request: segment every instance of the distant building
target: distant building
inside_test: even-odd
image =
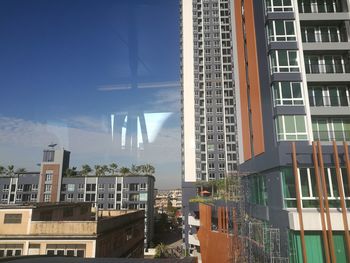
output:
[[[112,211],[95,215],[91,214],[91,204],[87,203],[35,203],[37,204],[17,205],[5,205],[0,206],[0,257],[6,257],[26,255],[38,255],[88,257],[92,258],[97,257],[143,257],[143,250],[144,244],[143,239],[144,223],[143,225],[144,211]]]
[[[81,176],[65,177],[64,172],[69,166],[69,152],[65,150],[44,150],[44,156],[40,172],[33,172],[17,174],[11,177],[7,176],[0,176],[0,204],[21,204],[29,202],[92,202],[94,207],[96,204],[98,210],[145,210],[145,247],[147,248],[153,237],[154,229],[154,184],[155,180],[154,176],[148,175],[136,175],[124,176],[118,175],[98,176]]]
[[[158,191],[158,194],[156,195],[155,202],[155,208],[159,210],[157,211],[162,211],[167,208],[170,203],[172,207],[179,208],[179,210],[182,206],[182,190],[180,189],[173,189],[175,190]]]

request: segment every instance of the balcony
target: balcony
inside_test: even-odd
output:
[[[319,95],[314,96],[311,94],[309,94],[309,98],[311,115],[316,116],[326,116],[324,115],[339,116],[350,115],[350,101],[348,96],[317,96]]]
[[[312,51],[321,50],[349,50],[350,48],[347,36],[345,32],[339,30],[339,32],[316,32],[315,33],[316,29],[312,28],[311,29],[307,29],[302,33],[303,49]]]
[[[325,20],[323,21],[332,20],[350,20],[350,15],[347,10],[343,8],[335,1],[332,3],[326,3],[322,4],[316,3],[305,3],[304,1],[300,1],[299,4],[299,14],[300,20],[306,21],[311,20]]]
[[[334,141],[332,140],[341,141],[350,141],[350,130],[328,130],[326,131],[313,131],[314,140],[327,141]]]
[[[334,62],[336,63],[305,63],[305,68],[307,76],[307,81],[310,82],[350,82],[350,64],[347,62],[338,62],[340,63]]]
[[[284,3],[281,5],[275,5],[277,4],[272,1],[271,2],[267,1],[266,12],[266,19],[269,20],[283,19],[288,20],[293,20],[295,17],[294,13],[294,9],[291,3]]]

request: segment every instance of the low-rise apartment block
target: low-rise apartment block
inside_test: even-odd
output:
[[[155,178],[151,175],[117,175],[95,176],[94,175],[84,176],[79,175],[70,177],[65,176],[64,172],[69,165],[69,152],[65,150],[45,150],[40,172],[31,172],[16,174],[13,176],[0,176],[0,204],[20,204],[38,202],[42,203],[49,202],[91,202],[96,209],[101,210],[145,210],[145,247],[147,248],[153,237],[154,227],[154,186]]]
[[[94,214],[91,211],[91,203],[39,203],[23,205],[0,205],[0,257],[39,255],[87,257],[93,258],[98,257],[143,257],[144,240],[144,226],[143,222],[144,218],[144,211],[112,211]]]

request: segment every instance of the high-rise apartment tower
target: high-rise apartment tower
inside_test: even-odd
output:
[[[189,198],[196,196],[196,182],[201,182],[222,179],[228,174],[233,173],[237,168],[236,119],[233,65],[232,52],[233,48],[232,33],[232,24],[231,1],[227,0],[182,0],[180,5],[181,19],[181,69],[182,91],[182,153],[183,207],[185,224],[184,235],[186,245],[198,246],[198,240],[188,235],[195,232],[188,223],[191,212],[189,208]]]

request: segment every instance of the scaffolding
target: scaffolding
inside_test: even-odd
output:
[[[249,203],[246,201],[250,199],[250,190],[247,174],[234,173],[227,175],[224,179],[198,184],[198,193],[208,192],[212,196],[205,197],[201,196],[197,198],[199,202],[205,202],[213,205],[216,201],[221,201],[218,207],[223,205],[222,200],[226,208],[229,217],[228,224],[228,230],[227,234],[232,237],[230,244],[228,244],[229,262],[240,263],[289,263],[289,258],[281,257],[280,248],[281,250],[280,239],[280,229],[269,226],[268,223],[257,219],[250,216],[251,214]],[[213,223],[212,229],[217,231],[217,222],[213,219]],[[217,212],[214,205],[212,212],[214,217]]]
[[[269,226],[266,222],[250,217],[248,202],[245,201],[250,199],[250,193],[247,178],[245,174],[234,174],[226,178],[225,190],[227,194],[226,199],[235,203],[235,212],[232,213],[232,233],[233,239],[231,251],[232,258],[231,262],[260,263],[288,263],[289,259],[285,257],[281,257],[280,248],[280,229]]]

